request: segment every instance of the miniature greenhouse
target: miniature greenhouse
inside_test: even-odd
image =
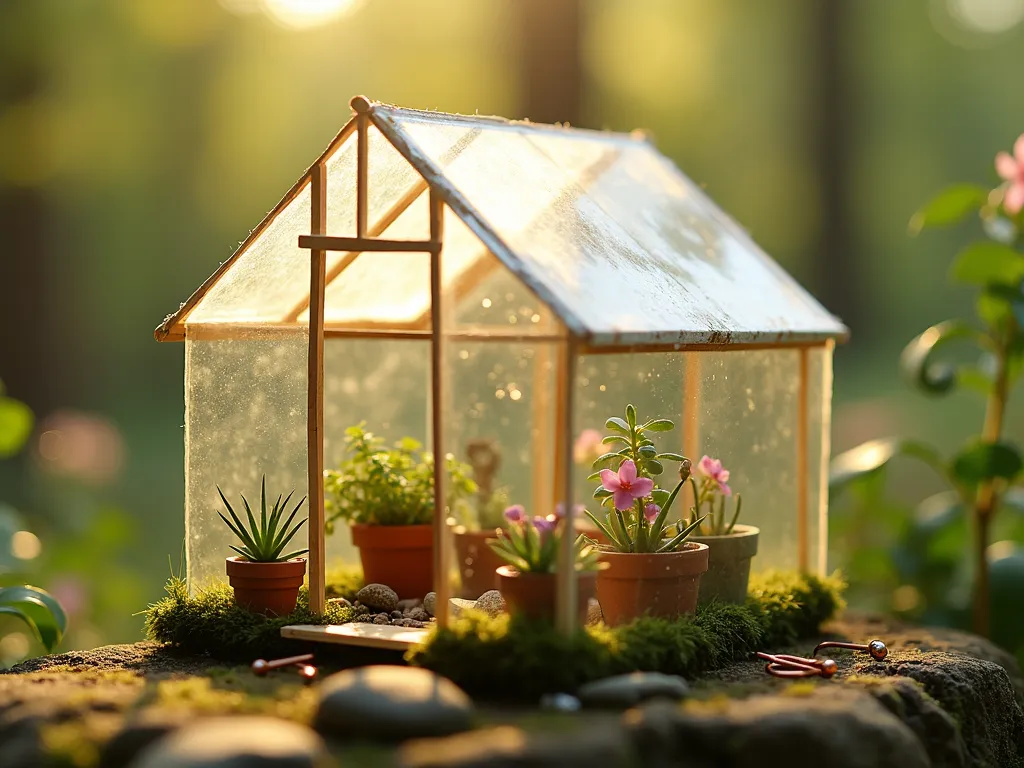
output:
[[[325,534],[324,475],[341,460],[348,428],[360,424],[390,442],[412,436],[434,456],[449,455],[476,468],[478,481],[527,509],[580,515],[577,504],[593,504],[594,483],[578,452],[578,437],[635,402],[638,411],[672,420],[680,428],[662,438],[664,447],[689,457],[725,456],[744,497],[743,519],[762,529],[755,567],[825,570],[832,347],[847,331],[644,137],[398,108],[355,98],[353,119],[233,255],[155,333],[159,341],[185,341],[186,556],[190,585],[222,579],[231,533],[218,519],[219,494],[256,493],[262,476],[274,492],[308,493],[310,607],[323,610],[325,569],[357,558],[344,524]],[[457,572],[451,530],[462,518],[445,505],[448,479],[441,461],[433,469],[433,586],[441,606],[455,593],[448,575]],[[575,622],[570,536],[564,536],[559,569],[558,625],[569,630]],[[493,472],[481,474],[473,456],[483,445],[493,452]]]

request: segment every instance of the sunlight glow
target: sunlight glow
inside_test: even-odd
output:
[[[990,34],[998,34],[1008,31],[1024,20],[1024,0],[947,0],[947,5],[950,16],[963,26],[973,31]]]
[[[304,29],[319,26],[334,20],[352,11],[360,4],[361,0],[263,0],[263,6],[268,15],[283,26],[295,29]]]

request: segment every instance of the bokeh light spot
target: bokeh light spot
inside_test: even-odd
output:
[[[41,552],[42,546],[39,539],[36,535],[29,531],[22,530],[13,534],[10,542],[11,554],[16,558],[23,560],[31,560],[39,556]]]

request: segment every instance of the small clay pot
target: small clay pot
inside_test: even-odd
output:
[[[365,584],[379,583],[387,585],[397,593],[400,599],[421,598],[433,589],[433,526],[428,524],[397,526],[353,524],[351,528],[352,543],[359,549]]]
[[[701,580],[698,602],[702,604],[715,600],[728,603],[741,604],[746,600],[752,559],[757,553],[759,537],[759,529],[753,526],[735,525],[730,534],[721,536],[701,536],[691,535],[688,540],[705,544],[709,546],[709,567]]]
[[[534,619],[554,620],[556,607],[556,587],[557,573],[524,573],[509,565],[505,565],[498,568],[496,572],[499,584],[499,590],[511,612],[517,612]],[[585,624],[587,618],[589,599],[595,595],[597,576],[596,571],[578,571],[577,575],[577,595],[579,625]]]
[[[628,623],[644,615],[671,618],[693,612],[696,608],[701,577],[708,568],[708,545],[687,541],[681,549],[674,552],[645,554],[637,553],[603,552],[601,561],[608,563],[608,568],[600,572],[597,578],[597,595],[606,623],[613,626]]]
[[[287,616],[295,610],[298,593],[303,582],[306,569],[306,558],[300,558],[274,563],[252,562],[236,557],[226,558],[226,571],[238,605],[248,608],[252,612],[268,615]]]
[[[496,539],[496,530],[472,531],[459,527],[454,530],[455,551],[461,579],[460,598],[475,599],[487,591],[498,588],[498,580],[496,571],[504,562],[487,543],[488,539]]]

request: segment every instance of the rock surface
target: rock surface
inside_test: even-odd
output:
[[[467,730],[472,727],[474,711],[472,701],[454,683],[429,671],[417,668],[379,665],[344,671],[328,677],[321,685],[319,703],[314,722],[316,729],[327,737],[394,742],[421,737],[447,735]]]
[[[475,604],[475,608],[485,613],[489,616],[495,617],[506,611],[506,604],[504,599],[498,590],[489,590],[478,597]]]
[[[426,594],[423,600],[423,608],[430,616],[434,616],[436,607],[436,593],[432,591]]]
[[[177,730],[145,749],[132,764],[130,768],[326,768],[331,764],[324,743],[314,731],[307,727],[276,718],[250,716],[246,717],[216,717],[195,722]]]
[[[629,674],[619,675],[585,684],[577,691],[577,697],[584,706],[626,709],[642,702],[658,698],[677,702],[687,697],[690,687],[682,677],[652,672],[637,672]]]
[[[356,595],[357,602],[377,611],[388,613],[396,609],[398,602],[398,594],[385,584],[368,584],[359,590]]]

